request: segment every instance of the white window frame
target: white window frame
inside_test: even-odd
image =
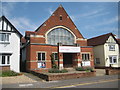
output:
[[[37,54],[38,59],[37,57],[38,62],[45,62],[46,60],[46,53],[44,52],[39,52]],[[41,54],[41,59],[40,61],[38,55],[39,53],[43,54],[44,53],[45,55],[45,60],[42,60],[42,56]]]
[[[109,58],[109,62],[110,64],[117,64],[117,55],[110,55]],[[110,60],[110,56],[112,58],[112,63]],[[114,63],[114,60],[113,59],[116,58],[116,62]]]
[[[109,45],[109,51],[115,51],[115,45]],[[114,48],[111,48],[112,47]]]
[[[4,42],[10,42],[10,33],[4,33],[0,33],[1,37],[0,35],[0,42],[6,43]],[[5,37],[2,41],[3,34],[4,34],[4,38]]]
[[[0,66],[6,66],[10,65],[10,55],[0,55]],[[2,64],[2,57],[5,56],[5,64]],[[9,64],[8,61],[8,56],[9,58]]]
[[[82,60],[85,61],[90,61],[90,53],[82,53]],[[85,55],[87,55],[87,59],[85,59]],[[83,57],[84,54],[84,59]],[[89,54],[89,58],[88,56]]]

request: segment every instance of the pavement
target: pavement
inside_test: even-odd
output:
[[[95,69],[96,73],[96,76],[104,76],[105,74],[105,69]]]
[[[72,87],[77,88],[96,88],[94,87],[99,88],[118,88],[118,84],[119,78],[118,80],[118,75],[104,75],[104,69],[103,71],[101,70],[97,70],[96,73],[97,71],[97,76],[93,77],[80,78],[74,79],[61,80],[53,81],[45,81],[36,76],[33,75],[29,73],[24,73],[23,75],[14,77],[3,77],[2,80],[2,87],[5,88],[53,88],[51,89],[58,88],[74,88]],[[103,72],[101,75],[100,71]]]
[[[84,78],[70,79],[66,80],[52,81],[40,81],[32,82],[16,83],[2,84],[2,87],[5,88],[52,88],[50,89],[59,88],[71,88],[71,86],[74,87],[79,88],[83,87],[82,88],[88,87],[92,85],[94,87],[89,87],[91,88],[95,87],[104,88],[118,88],[118,75],[111,75],[107,76],[109,75],[105,75],[103,76],[90,77]],[[113,83],[111,85],[111,82],[115,82]],[[101,85],[102,87],[99,86]],[[106,82],[106,86],[105,84]]]

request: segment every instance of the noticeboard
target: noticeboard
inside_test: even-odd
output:
[[[38,62],[38,68],[45,68],[46,67],[45,62]]]

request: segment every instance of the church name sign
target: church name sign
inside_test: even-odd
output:
[[[64,46],[59,46],[59,52],[64,53],[80,53],[80,47],[76,47]]]

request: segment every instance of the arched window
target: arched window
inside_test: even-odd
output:
[[[72,33],[67,30],[63,28],[57,28],[55,29],[54,29],[47,34],[47,40],[48,44],[55,45],[57,45],[57,43],[62,43],[64,45],[73,45],[74,43],[74,36],[71,34]]]

